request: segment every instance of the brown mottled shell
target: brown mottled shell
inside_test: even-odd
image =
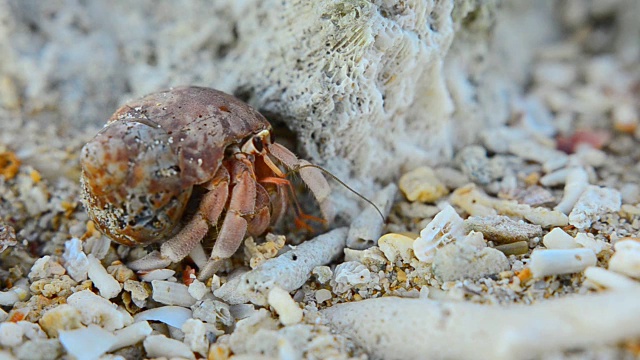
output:
[[[213,177],[221,164],[227,147],[261,131],[270,129],[270,124],[262,115],[245,103],[227,94],[213,89],[198,87],[181,87],[151,94],[126,104],[116,111],[102,130],[83,147],[81,156],[83,201],[90,217],[102,232],[118,243],[129,245],[146,244],[164,239],[176,232],[194,185],[205,183]]]

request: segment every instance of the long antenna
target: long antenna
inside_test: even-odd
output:
[[[368,203],[375,208],[375,209],[381,217],[383,221],[386,221],[385,217],[377,206],[377,205],[367,198],[350,187],[336,176],[327,170],[318,165],[312,164],[306,164],[297,167],[289,171],[285,176],[287,176],[300,170],[307,167],[311,167],[316,168],[328,175],[343,186],[356,195]]]

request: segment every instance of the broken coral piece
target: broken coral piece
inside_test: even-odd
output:
[[[590,249],[580,248],[574,249],[557,249],[553,250],[539,249],[533,251],[531,255],[529,264],[532,274],[535,278],[539,278],[552,275],[558,275],[575,273],[584,271],[587,267],[596,265],[597,261],[596,254]]]
[[[569,215],[569,224],[570,224],[581,230],[589,228],[593,222],[598,220],[607,213],[616,212],[620,210],[622,202],[620,192],[615,189],[590,185],[580,196],[578,200]]]
[[[446,245],[436,251],[432,267],[433,271],[438,280],[443,281],[452,281],[466,279],[477,279],[504,271],[509,270],[509,262],[506,256],[498,250],[487,247],[481,233],[472,231],[465,238]]]
[[[442,302],[420,299],[385,297],[335,305],[320,311],[336,332],[349,336],[366,350],[373,359],[399,360],[424,358],[425,354],[437,354],[438,358],[483,360],[520,359],[538,357],[551,352],[608,344],[613,344],[640,336],[640,314],[637,310],[640,291],[640,287],[635,289],[552,299],[529,305],[520,304],[507,306],[485,305],[467,302]]]
[[[416,258],[423,262],[430,263],[432,262],[437,248],[442,245],[464,237],[464,229],[463,220],[451,205],[447,205],[443,210],[439,212],[427,226],[420,232],[420,236],[413,243],[413,248]]]
[[[255,269],[231,279],[214,292],[214,295],[232,305],[245,303],[249,301],[257,305],[266,305],[269,290],[276,285],[287,291],[293,291],[302,286],[309,278],[313,269],[317,266],[325,265],[329,263],[335,258],[342,255],[346,244],[347,228],[338,228],[324,234],[320,235],[313,239],[302,243],[291,250],[275,258],[266,261]]]

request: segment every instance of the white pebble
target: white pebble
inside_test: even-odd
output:
[[[433,261],[436,249],[443,243],[452,241],[464,237],[464,224],[462,219],[451,205],[447,205],[444,209],[437,214],[434,218],[420,233],[420,237],[413,242],[413,248],[415,255],[420,261],[429,263]]]
[[[152,333],[152,329],[147,321],[140,321],[132,324],[122,329],[115,331],[115,341],[111,347],[109,348],[109,352],[117,350],[121,348],[133,345],[143,340]]]
[[[589,249],[578,248],[576,249],[540,250],[534,250],[531,255],[531,259],[529,264],[533,277],[540,278],[545,276],[567,274],[580,272],[590,266],[595,266],[598,261],[593,251]]]
[[[180,341],[174,339],[168,338],[164,335],[151,335],[146,338],[143,343],[147,356],[151,358],[161,357],[174,358],[195,359],[195,357],[189,346]]]
[[[607,213],[620,211],[621,205],[621,196],[619,191],[615,189],[589,185],[579,198],[573,209],[569,215],[569,223],[579,229],[585,229],[590,227],[593,222],[599,220],[601,216]]]
[[[77,359],[90,360],[97,359],[108,351],[116,342],[116,338],[112,333],[101,328],[95,325],[89,325],[89,327],[72,330],[59,332],[59,340],[67,352]]]
[[[192,310],[184,307],[176,306],[164,306],[146,310],[137,314],[134,318],[136,322],[146,320],[159,321],[176,328],[180,329],[188,319],[192,317]]]
[[[378,246],[388,260],[393,264],[398,257],[401,258],[403,263],[409,264],[413,256],[413,247],[414,239],[404,235],[391,233],[382,236],[378,241]]]
[[[592,234],[582,233],[577,233],[574,239],[576,243],[585,248],[591,249],[596,255],[603,251],[607,245],[604,241],[595,239]]]
[[[614,246],[615,252],[609,262],[609,269],[616,272],[621,273],[640,280],[640,242],[630,239],[628,240],[622,240],[617,242]]]
[[[21,301],[26,300],[30,293],[28,279],[19,279],[13,287],[8,290],[0,292],[0,306],[13,306],[17,302]]]
[[[267,300],[270,306],[278,313],[280,321],[283,325],[291,325],[299,323],[302,319],[303,315],[302,309],[298,305],[293,299],[287,291],[279,287],[275,287],[269,291]]]
[[[117,306],[104,298],[95,294],[89,290],[84,290],[75,293],[67,298],[67,303],[81,312],[83,324],[96,324],[105,328],[106,330],[111,331],[121,328],[132,323],[133,319],[130,315],[125,312],[118,311]]]
[[[143,281],[147,282],[151,282],[155,280],[166,280],[170,278],[175,274],[175,270],[165,269],[155,269],[157,270],[153,270],[146,272],[142,272],[140,275],[140,279]]]
[[[0,345],[8,347],[13,347],[21,344],[23,340],[23,335],[24,335],[22,327],[17,324],[13,322],[5,322],[0,324]]]
[[[152,282],[153,292],[152,296],[155,301],[168,305],[175,305],[187,307],[192,306],[197,300],[191,296],[186,285],[174,282],[155,280]]]
[[[326,289],[320,289],[315,292],[316,303],[320,304],[332,298],[332,292]]]
[[[317,266],[312,270],[312,274],[316,277],[316,279],[319,283],[324,284],[331,280],[332,276],[333,278],[333,273],[330,267],[326,266],[322,265],[324,266]]]
[[[578,248],[579,246],[575,239],[568,234],[563,230],[558,227],[552,230],[547,234],[543,238],[543,243],[546,248],[551,249],[567,249]]]
[[[87,279],[89,266],[89,262],[87,256],[83,251],[82,246],[82,241],[75,237],[65,242],[65,250],[62,257],[64,261],[64,265],[70,277],[77,282],[81,282]]]
[[[337,294],[341,294],[346,292],[355,287],[369,283],[372,279],[372,275],[369,269],[361,263],[356,261],[348,261],[340,264],[335,268],[334,275],[330,283],[333,289],[333,292]]]
[[[88,276],[99,290],[102,297],[109,299],[116,297],[120,292],[123,286],[110,274],[109,274],[101,263],[97,258],[90,254],[88,258],[89,265],[88,270]]]
[[[206,294],[211,293],[211,290],[202,282],[196,279],[188,286],[188,291],[191,296],[197,300],[201,300]]]
[[[207,355],[209,343],[207,337],[207,329],[204,323],[197,319],[188,319],[183,325],[181,329],[184,333],[184,338],[183,342],[189,346],[193,352],[199,353],[201,355]]]
[[[636,288],[640,285],[639,283],[633,280],[628,277],[612,271],[593,266],[586,269],[584,273],[587,280],[598,286],[614,290],[626,290]]]
[[[29,272],[28,277],[31,281],[35,281],[41,279],[49,278],[57,275],[61,275],[65,274],[66,270],[58,262],[54,260],[48,255],[42,257],[35,261]]]
[[[432,168],[424,166],[415,169],[401,176],[399,183],[399,187],[400,189],[409,201],[432,202],[437,200],[448,193],[448,190],[445,186],[436,176]]]
[[[21,327],[23,331],[23,335],[29,340],[42,339],[47,339],[47,336],[38,323],[34,323],[27,321],[23,320],[16,323]]]

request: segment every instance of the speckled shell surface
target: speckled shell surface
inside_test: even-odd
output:
[[[270,124],[261,114],[243,102],[229,95],[213,89],[197,87],[181,87],[151,94],[129,102],[115,112],[105,127],[83,147],[81,156],[83,201],[91,218],[102,232],[118,243],[129,245],[145,244],[161,240],[175,233],[194,186],[212,179],[221,164],[227,147],[265,129],[270,129]]]

